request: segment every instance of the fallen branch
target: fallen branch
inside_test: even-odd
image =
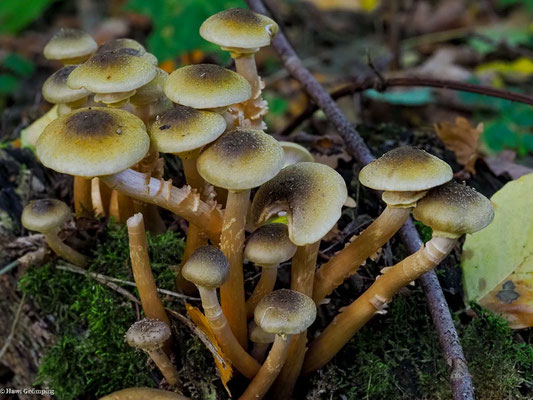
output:
[[[533,97],[520,94],[487,86],[479,85],[459,81],[414,77],[404,77],[400,78],[392,78],[386,79],[372,78],[359,82],[353,82],[331,93],[330,97],[335,100],[345,96],[361,92],[370,89],[374,89],[381,92],[391,87],[429,87],[462,91],[503,99],[524,104],[533,105]],[[313,115],[320,108],[315,104],[309,104],[307,108],[294,118],[280,133],[280,135],[288,135],[293,131],[302,123]]]
[[[10,332],[3,346],[0,350],[0,359],[2,359],[4,355],[12,341],[16,331],[16,327],[20,318],[22,309],[26,299],[26,294],[24,293],[22,297],[18,307],[11,327]]]
[[[333,99],[304,66],[281,29],[271,44],[282,60],[286,68],[295,79],[299,81],[313,101],[320,107],[345,141],[348,152],[358,160],[360,164],[365,165],[376,159],[356,130],[346,118]],[[454,400],[474,400],[474,392],[471,379],[455,327],[451,319],[448,307],[438,280],[432,281],[430,274],[428,279],[425,275],[421,280],[428,302],[428,306],[432,315],[442,348],[450,370],[452,392]],[[421,242],[412,220],[408,220],[402,229],[402,238],[411,252],[415,252],[420,247]],[[259,13],[268,14],[262,0],[246,0],[251,10]],[[443,309],[448,310],[446,314]]]

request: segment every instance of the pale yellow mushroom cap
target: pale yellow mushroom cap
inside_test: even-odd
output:
[[[219,114],[214,112],[199,110],[177,104],[174,108],[166,112],[156,119],[150,130],[150,134],[152,145],[158,151],[164,153],[180,153],[193,150],[198,149],[212,142],[222,135],[226,128],[226,123],[224,118]]]
[[[301,162],[314,162],[314,158],[312,154],[304,147],[294,142],[281,141],[279,142],[282,147],[284,151],[285,157],[285,162],[284,167],[290,165],[295,164]]]
[[[184,396],[170,391],[151,388],[145,387],[134,387],[120,390],[100,398],[99,400],[148,400],[146,399],[155,400],[191,400]]]
[[[80,100],[88,96],[90,92],[84,88],[76,89],[72,89],[66,85],[66,81],[70,74],[77,66],[73,65],[69,66],[65,66],[54,73],[44,82],[42,89],[43,97],[49,102],[53,104],[61,104],[73,102]]]
[[[274,266],[289,260],[293,257],[298,247],[292,243],[289,238],[288,229],[287,225],[280,223],[270,223],[262,226],[255,230],[250,236],[246,245],[244,253],[245,257],[256,264],[267,267]]]
[[[128,344],[133,347],[147,351],[159,350],[171,336],[171,331],[169,326],[165,322],[155,319],[149,319],[145,318],[145,319],[135,322],[128,330],[125,335],[125,339]]]
[[[137,89],[134,95],[130,98],[130,102],[135,105],[145,105],[156,101],[164,96],[163,88],[165,82],[168,77],[168,73],[160,68],[156,68],[157,73],[153,80]]]
[[[47,126],[39,138],[36,145],[36,152],[41,162],[47,167],[66,174],[89,177],[113,174],[126,169],[138,162],[145,156],[149,148],[149,137],[141,120],[135,116],[123,110],[95,107],[80,109],[56,119]]]
[[[275,21],[261,14],[256,13],[247,9],[237,8],[233,8],[218,13],[208,18],[200,27],[200,35],[206,40],[226,48],[249,49],[256,49],[261,47],[268,46],[278,31],[278,26]]]
[[[54,35],[45,46],[43,52],[46,59],[53,60],[57,60],[61,61],[70,60],[87,57],[91,54],[95,52],[97,48],[97,44],[93,38],[87,33],[81,30],[75,29],[63,28],[54,34]]]
[[[95,54],[71,73],[67,80],[68,86],[75,89],[84,87],[94,93],[104,94],[108,93],[127,92],[137,89],[153,80],[157,74],[156,67],[142,58],[120,50],[114,50]]]
[[[117,38],[106,42],[98,47],[97,52],[98,53],[115,50],[124,49],[124,48],[133,49],[142,52],[146,52],[145,47],[135,40],[130,38]]]
[[[300,246],[317,242],[331,230],[341,215],[341,209],[347,198],[347,189],[343,178],[334,169],[319,163],[304,162],[291,165],[282,169],[278,175],[261,186],[254,197],[251,210],[252,222],[256,226],[264,222],[273,215],[281,211],[287,212],[287,216],[290,238],[293,243]]]
[[[359,178],[360,182],[365,186],[378,190],[391,191],[423,191],[442,184],[451,180],[453,176],[452,169],[448,164],[436,157],[422,150],[406,146],[389,151],[379,158],[366,166],[360,171]]]
[[[287,289],[282,289],[270,293],[261,300],[256,307],[254,313],[254,319],[256,324],[266,332],[282,335],[285,334],[298,334],[305,331],[314,321],[316,317],[316,306],[313,300],[309,297],[301,293]]]
[[[206,148],[199,156],[197,162],[197,169],[201,176],[210,184],[230,190],[247,190],[259,186],[275,176],[283,166],[284,160],[283,150],[277,141],[269,135],[258,130],[248,129],[240,129],[227,133]]]
[[[273,343],[275,339],[275,334],[266,332],[262,328],[257,325],[253,319],[248,323],[249,338],[253,343],[266,344]]]
[[[212,64],[198,64],[184,67],[173,71],[165,82],[164,91],[167,97],[175,103],[199,109],[208,109],[228,106],[248,100],[251,96],[251,87],[247,80],[239,74],[225,68]]]
[[[64,202],[54,199],[42,199],[32,201],[27,204],[24,209],[21,218],[22,225],[29,230],[44,233],[52,230],[64,224],[71,216],[71,210]]]
[[[220,287],[226,282],[229,274],[229,263],[222,251],[213,246],[203,246],[194,251],[182,268],[182,273],[183,277],[198,286],[214,289]]]
[[[415,218],[433,229],[433,236],[438,236],[452,238],[456,238],[468,233],[472,233],[480,230],[487,226],[492,220],[494,216],[494,209],[489,199],[482,195],[472,188],[465,185],[452,182],[443,185],[430,190],[426,196],[419,201],[413,212]]]

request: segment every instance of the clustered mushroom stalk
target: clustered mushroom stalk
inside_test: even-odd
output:
[[[494,214],[493,206],[488,199],[467,186],[451,182],[430,191],[417,205],[414,212],[416,218],[433,229],[433,238],[418,251],[394,266],[386,269],[376,282],[348,307],[344,307],[318,338],[313,341],[306,355],[303,372],[309,373],[325,365],[349,340],[356,332],[378,312],[384,309],[398,291],[441,263],[455,246],[459,237],[467,233],[472,233],[484,228],[492,221]]]

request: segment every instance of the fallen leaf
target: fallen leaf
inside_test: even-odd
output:
[[[483,159],[489,168],[496,176],[500,176],[507,173],[510,177],[514,180],[528,174],[533,173],[533,169],[523,165],[515,163],[514,161],[516,157],[516,152],[509,150],[505,150],[500,152],[497,156],[487,157]]]
[[[469,121],[462,117],[457,117],[455,123],[443,123],[435,124],[436,133],[443,142],[447,148],[453,151],[458,162],[465,167],[468,172],[475,174],[475,163],[479,156],[478,148],[480,136],[483,132],[483,124],[481,123],[474,128]]]
[[[374,10],[379,4],[381,0],[306,0],[311,3],[312,3],[317,7],[323,10],[331,10],[336,9],[336,10],[359,11],[363,11],[370,12]]]
[[[230,360],[226,357],[219,346],[209,322],[202,312],[197,308],[187,303],[186,306],[187,313],[192,320],[201,331],[205,333],[211,343],[216,350],[217,356],[214,356],[215,363],[220,374],[221,380],[230,397],[232,396],[227,385],[232,376],[232,369]]]

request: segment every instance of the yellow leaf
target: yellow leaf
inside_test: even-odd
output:
[[[476,69],[476,73],[481,74],[499,73],[510,79],[516,80],[519,79],[523,80],[533,75],[533,60],[523,57],[513,61],[495,61],[479,65]]]
[[[339,10],[356,11],[361,11],[370,12],[379,6],[381,0],[306,0],[312,3],[317,7],[323,10],[330,10],[335,9]]]
[[[475,175],[475,163],[479,155],[478,150],[479,140],[483,130],[483,125],[481,122],[475,129],[464,117],[457,117],[454,124],[446,123],[435,124],[436,133],[443,142],[447,148],[453,151],[458,162],[465,167],[466,170]]]
[[[201,331],[205,333],[211,343],[216,350],[216,356],[214,358],[215,363],[220,374],[221,380],[230,397],[232,396],[227,385],[232,376],[232,369],[230,360],[225,356],[218,344],[213,331],[210,326],[209,322],[202,312],[197,308],[186,303],[186,307],[187,313],[192,320]]]
[[[484,307],[501,315],[508,320],[511,327],[516,329],[533,326],[533,210],[531,201],[533,190],[533,173],[508,183],[491,198],[495,211],[495,218],[487,228],[467,237],[463,247],[462,262],[464,289],[467,301],[475,301]]]

